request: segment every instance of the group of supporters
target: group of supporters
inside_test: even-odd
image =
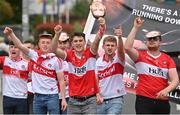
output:
[[[123,44],[122,37],[122,27],[114,28],[114,34],[118,37],[110,36],[104,37],[102,47],[104,51],[104,55],[101,57],[98,56],[98,50],[100,41],[106,29],[105,19],[101,17],[98,19],[99,25],[99,29],[93,42],[90,46],[86,47],[85,34],[81,33],[74,33],[70,39],[67,34],[62,31],[62,27],[58,24],[54,29],[55,34],[54,37],[50,34],[40,34],[38,44],[39,50],[35,50],[31,47],[27,45],[29,43],[22,43],[16,36],[11,28],[7,27],[3,30],[10,40],[9,49],[9,57],[0,57],[0,64],[3,68],[3,110],[4,114],[25,114],[29,112],[28,108],[33,108],[33,114],[82,114],[121,114],[124,102],[123,98],[126,93],[125,87],[123,81],[123,75],[125,63],[125,51],[135,63],[139,80],[136,91],[136,96],[135,109],[137,114],[151,114],[153,113],[170,114],[170,107],[167,96],[169,92],[176,88],[179,82],[176,66],[173,60],[167,55],[159,51],[161,39],[161,33],[158,31],[152,31],[147,33],[147,50],[137,51],[139,50],[133,48],[134,39],[138,30],[144,22],[140,17],[135,18],[133,27],[127,38],[125,44]],[[32,91],[29,95],[30,97],[34,95],[33,101],[28,102],[27,100],[28,92],[27,85],[28,80],[32,81],[28,85],[28,86],[32,86]],[[27,107],[30,105],[34,105],[31,107]],[[169,84],[168,80],[172,81]]]

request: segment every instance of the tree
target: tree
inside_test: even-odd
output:
[[[0,23],[7,17],[13,17],[14,14],[13,13],[12,8],[10,4],[11,3],[6,2],[5,0],[1,0],[0,3],[0,9],[1,7],[0,12],[1,18],[0,19]]]
[[[0,21],[0,25],[9,24],[21,24],[22,22],[22,0],[15,0],[17,1],[11,0],[0,0],[0,9],[1,7],[0,12],[0,17],[1,15]]]
[[[70,11],[71,16],[76,18],[77,19],[86,19],[88,15],[89,11],[89,4],[88,0],[77,0],[74,6]]]

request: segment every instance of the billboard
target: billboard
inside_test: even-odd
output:
[[[121,25],[123,30],[123,40],[125,41],[133,25],[134,18],[138,16],[142,17],[145,21],[144,25],[143,26],[137,34],[135,44],[134,42],[134,47],[141,49],[142,49],[146,48],[144,43],[145,41],[145,36],[146,32],[153,30],[158,30],[162,32],[162,37],[161,50],[166,53],[170,55],[174,60],[176,62],[177,68],[179,74],[180,76],[180,59],[178,58],[180,53],[180,12],[179,7],[180,9],[180,4],[179,0],[125,0],[102,0],[104,5],[106,6],[106,13],[105,17],[107,26],[107,29],[105,35],[113,35],[113,28],[119,26],[117,25]],[[134,63],[126,54],[126,62],[124,75],[124,79],[127,92],[130,93],[135,94],[136,84],[137,86],[138,79],[136,71],[134,64]],[[84,31],[85,34],[86,32],[86,38],[91,42],[93,41],[98,30],[98,24],[96,19],[92,16],[91,12],[90,11]],[[176,90],[175,90],[169,94],[170,100],[176,103],[180,103],[180,86],[178,86]],[[100,44],[99,54],[102,55],[103,51],[101,47],[102,45],[102,41]]]

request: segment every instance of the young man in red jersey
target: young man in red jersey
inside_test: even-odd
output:
[[[95,68],[96,56],[100,40],[105,30],[105,19],[103,18],[99,18],[98,20],[100,24],[99,29],[99,30],[94,41],[90,47],[90,48],[85,49],[85,45],[86,43],[85,38],[85,34],[83,33],[73,33],[71,45],[72,43],[72,49],[65,51],[58,49],[56,49],[58,44],[58,39],[60,34],[62,30],[62,26],[58,26],[55,28],[56,34],[53,40],[53,51],[56,52],[56,55],[64,60],[68,61],[69,67],[68,75],[69,77],[69,95],[70,97],[68,105],[68,114],[95,114],[96,112],[96,95],[98,100],[99,99],[98,92],[99,94],[95,73]]]
[[[146,50],[139,51],[133,47],[134,40],[137,32],[144,22],[140,17],[136,17],[134,21],[134,25],[125,43],[125,49],[127,53],[130,57],[136,64],[135,64],[137,71],[137,72],[139,79],[136,91],[136,102],[135,107],[137,115],[138,114],[170,114],[170,107],[168,99],[168,93],[174,89],[178,86],[179,80],[177,72],[175,63],[172,58],[164,53],[160,52],[160,44],[162,39],[161,37],[161,33],[158,31],[151,31],[146,34],[147,41],[146,44],[148,49]],[[168,81],[169,80],[172,82],[168,83]]]

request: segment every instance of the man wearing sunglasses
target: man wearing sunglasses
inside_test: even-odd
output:
[[[159,49],[161,40],[161,32],[157,31],[151,31],[147,33],[146,36],[147,41],[146,44],[149,50],[152,51],[157,51],[157,53],[159,53]]]
[[[139,79],[136,91],[136,101],[135,106],[136,114],[170,114],[170,107],[168,99],[168,93],[175,89],[178,86],[179,80],[177,72],[175,63],[172,58],[164,53],[160,52],[161,34],[159,31],[152,31],[147,33],[146,36],[147,40],[146,44],[148,49],[139,51],[137,49],[133,48],[134,39],[138,30],[143,24],[144,20],[143,20],[139,17],[137,17],[134,21],[134,25],[125,43],[125,48],[126,52],[129,56],[135,63],[136,68]],[[167,83],[169,79],[170,83]]]

